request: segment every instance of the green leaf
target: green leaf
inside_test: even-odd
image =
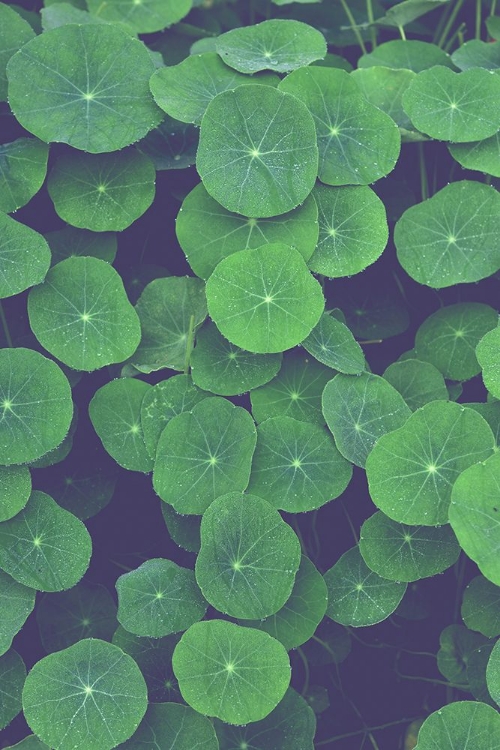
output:
[[[401,28],[431,11],[442,6],[450,0],[403,0],[403,2],[399,2],[389,8],[384,16],[377,19],[376,23],[381,25]]]
[[[89,415],[95,430],[102,442],[104,447],[117,463],[125,469],[147,473],[153,469],[153,462],[146,448],[142,432],[141,417],[141,406],[143,398],[153,388],[149,384],[137,379],[129,378],[119,378],[109,382],[97,390],[89,404]]]
[[[479,39],[471,39],[463,44],[452,53],[452,60],[455,65],[463,71],[473,68],[484,68],[488,70],[496,70],[500,68],[500,42],[484,42]]]
[[[467,169],[480,171],[492,175],[496,177],[500,177],[500,134],[496,133],[488,139],[467,143],[449,144],[448,148],[454,159],[462,166]]]
[[[139,151],[149,157],[153,163],[156,170],[184,169],[196,163],[196,154],[199,138],[199,131],[197,127],[180,122],[166,115],[158,126],[149,132],[136,146]]]
[[[438,140],[461,142],[477,141],[492,136],[500,127],[500,78],[481,68],[474,68],[462,73],[456,73],[443,66],[435,66],[416,75],[403,95],[402,102],[405,111],[417,129]]]
[[[366,68],[376,66],[387,67],[393,69],[406,69],[417,73],[435,66],[443,66],[455,68],[449,54],[436,45],[419,40],[403,40],[397,39],[380,44],[372,52],[362,55],[358,61],[358,68]]]
[[[18,51],[21,47],[34,38],[35,34],[31,27],[15,10],[4,3],[0,3],[0,101],[7,101],[7,80],[5,71],[7,63],[14,53]]]
[[[354,71],[351,77],[355,82],[369,102],[380,109],[392,118],[401,129],[413,130],[412,124],[402,105],[402,96],[415,76],[413,71],[406,69],[395,69],[391,67],[374,66],[372,67],[361,67]]]
[[[219,745],[212,722],[187,706],[176,703],[151,703],[139,727],[133,736],[121,746],[124,750],[140,750],[153,747],[163,747],[172,750],[219,750]]]
[[[84,638],[98,638],[109,641],[117,627],[116,605],[107,588],[102,585],[93,585],[81,580],[77,585],[66,591],[45,594],[38,603],[36,611],[36,617],[42,643],[47,652],[58,651],[76,643]]]
[[[456,701],[443,707],[429,716],[424,722],[420,728],[418,736],[418,743],[414,750],[433,750],[437,748],[441,750],[456,750],[456,748],[465,748],[469,750],[496,750],[500,741],[500,717],[497,711],[484,703],[473,701]]]
[[[244,250],[231,255],[220,262],[208,280],[206,290],[209,313],[222,334],[235,345],[255,353],[277,353],[293,347],[298,344],[308,335],[319,320],[324,308],[324,299],[320,284],[309,272],[305,262],[298,251],[281,243],[272,243],[253,250]]]
[[[201,524],[201,545],[195,568],[196,579],[203,594],[210,604],[221,612],[240,619],[259,619],[275,614],[290,597],[299,565],[301,553],[299,540],[295,533],[267,501],[256,496],[231,492],[215,500],[204,513]]]
[[[30,138],[20,138],[10,143],[0,145],[0,211],[10,213],[25,205],[38,192],[44,181],[47,168],[48,149],[47,145],[36,139]]]
[[[196,386],[205,390],[219,395],[230,396],[241,394],[266,383],[275,377],[280,368],[282,359],[281,353],[269,354],[256,354],[245,350],[233,345],[219,333],[217,328],[212,322],[201,329],[197,335],[196,346],[191,356],[191,375]]]
[[[156,638],[185,630],[194,623],[202,619],[206,613],[207,605],[198,588],[193,570],[179,566],[169,559],[155,558],[146,561],[136,569],[119,577],[116,583],[118,598],[118,620],[124,628],[135,635]]]
[[[488,663],[486,673],[487,686],[491,696],[496,703],[500,705],[500,648],[497,641],[491,653]],[[500,739],[500,727],[497,734]]]
[[[407,209],[396,224],[394,237],[399,261],[406,272],[417,282],[439,289],[457,284],[474,282],[491,275],[500,268],[500,251],[497,240],[500,230],[500,193],[490,186],[473,181],[462,180],[448,185],[436,193],[430,198]]]
[[[467,679],[467,671],[468,655],[473,652],[487,645],[487,639],[479,633],[472,631],[461,625],[450,625],[443,630],[440,636],[440,648],[437,654],[437,666],[442,675],[448,680],[454,683],[463,685],[468,688]]]
[[[44,235],[52,252],[52,265],[74,256],[93,256],[110,263],[114,261],[117,250],[117,238],[115,233],[109,232],[102,232],[96,233],[68,225],[62,229],[49,232]]]
[[[200,713],[218,718],[227,723],[239,725],[258,721],[266,717],[277,705],[283,697],[289,685],[290,677],[290,667],[287,653],[282,644],[267,634],[251,628],[242,627],[222,620],[212,620],[194,624],[184,634],[174,652],[173,666],[183,698],[193,708]]]
[[[0,466],[0,522],[7,520],[11,518],[24,508],[30,496],[32,484],[30,470],[25,466]]]
[[[20,655],[13,648],[0,657],[0,731],[8,726],[14,717],[15,717],[22,711],[22,703],[21,699],[23,687],[26,677],[26,667]]]
[[[299,251],[307,262],[314,251],[318,237],[318,210],[313,196],[309,195],[302,205],[281,216],[261,219],[247,218],[235,213],[228,211],[209,195],[201,182],[185,198],[176,219],[176,232],[178,240],[194,273],[203,279],[207,279],[221,260],[238,251],[257,248],[268,243],[283,243]]]
[[[472,579],[464,590],[461,609],[461,616],[466,626],[474,631],[478,631],[488,638],[494,638],[500,635],[500,588],[492,583],[483,576],[479,575]]]
[[[207,311],[204,283],[197,278],[172,276],[153,280],[144,289],[135,307],[141,324],[142,337],[139,346],[131,358],[131,364],[141,372],[147,373],[167,368],[179,371],[185,370],[188,363],[193,333],[206,317]]]
[[[138,140],[159,123],[162,113],[155,104],[149,91],[149,78],[155,70],[149,52],[143,43],[115,26],[92,24],[82,25],[70,24],[45,32],[28,43],[11,58],[8,65],[9,103],[14,114],[24,128],[45,142],[56,141],[66,143],[75,148],[94,153],[119,150]]]
[[[366,363],[363,351],[346,325],[325,312],[317,324],[301,344],[311,355],[324,364],[345,374],[359,374],[365,370]]]
[[[323,413],[327,424],[334,437],[338,449],[343,456],[358,466],[364,467],[367,457],[377,440],[383,435],[402,426],[410,416],[411,411],[397,390],[381,377],[370,373],[363,373],[358,376],[338,374],[326,384],[322,397]]]
[[[138,2],[131,0],[108,0],[104,3],[99,0],[87,0],[88,10],[97,17],[114,24],[121,23],[129,27],[136,33],[142,34],[160,31],[178,22],[188,14],[193,4],[193,0],[142,0]]]
[[[288,651],[297,648],[313,637],[319,624],[325,615],[328,600],[326,585],[323,578],[317,569],[307,557],[303,555],[296,576],[293,588],[289,598],[281,609],[273,615],[262,620],[241,623],[265,631],[281,642]]]
[[[306,106],[290,95],[269,86],[253,84],[218,94],[209,104],[202,119],[197,160],[197,169],[208,193],[228,210],[256,218],[275,216],[291,211],[304,201],[314,187],[318,166],[318,154],[314,121]]]
[[[500,548],[500,509],[498,501],[498,489],[500,482],[500,453],[496,453],[488,459],[471,466],[461,473],[453,486],[449,516],[449,520],[461,546],[465,552],[478,566],[481,573],[496,586],[500,585],[500,564],[498,552]]]
[[[393,119],[366,100],[356,84],[344,70],[319,67],[311,67],[298,70],[288,75],[279,85],[279,90],[292,94],[305,104],[315,119],[319,152],[319,180],[330,185],[364,185],[374,182],[392,171],[398,158],[400,149],[400,136],[398,128]]]
[[[116,646],[98,639],[84,639],[66,649],[47,656],[36,663],[27,677],[23,692],[23,707],[26,720],[31,729],[46,743],[61,750],[109,750],[130,737],[136,729],[145,713],[147,706],[147,695],[146,684],[135,661]]]
[[[287,416],[280,416],[266,419],[257,427],[257,443],[253,460],[248,491],[265,499],[276,508],[291,513],[297,513],[317,509],[343,493],[352,477],[352,467],[340,454],[331,435],[324,427],[306,422],[302,422]]]
[[[417,331],[415,341],[415,354],[419,359],[429,362],[437,368],[445,378],[461,381],[470,379],[481,371],[475,352],[476,347],[488,331],[495,330],[499,320],[497,311],[490,306],[474,302],[468,302],[442,307],[426,319]]]
[[[431,401],[448,399],[448,391],[443,376],[435,366],[429,362],[410,358],[403,361],[394,362],[385,370],[383,377],[402,395],[412,412]]]
[[[494,39],[498,39],[500,36],[500,16],[491,15],[486,18],[485,22],[489,35]]]
[[[317,184],[312,193],[318,205],[319,237],[316,248],[308,263],[311,270],[332,278],[355,275],[376,261],[382,253],[387,243],[388,235],[388,228],[384,204],[369,186],[331,187]]]
[[[486,644],[470,652],[467,659],[466,675],[469,689],[473,696],[478,700],[491,705],[496,708],[488,690],[486,679],[486,675],[487,663],[495,642],[491,641]]]
[[[324,58],[327,51],[326,42],[323,34],[313,27],[295,20],[272,19],[258,24],[234,29],[217,37],[216,50],[226,64],[243,73],[253,73],[268,69],[283,73],[305,66],[316,60]]]
[[[6,573],[0,569],[0,610],[2,613],[2,626],[0,630],[0,655],[8,651],[14,637],[20,630],[33,609],[35,604],[35,590],[20,583],[19,583]]]
[[[200,546],[200,530],[201,516],[185,515],[177,513],[168,503],[164,502],[161,505],[161,512],[170,537],[177,545],[188,551],[198,553]]]
[[[497,447],[500,445],[500,402],[495,400],[485,403],[464,403],[464,405],[477,411],[488,423],[494,435]]]
[[[377,512],[366,520],[361,527],[359,545],[360,552],[367,566],[379,575],[390,580],[411,582],[439,574],[454,564],[459,557],[460,549],[452,529],[448,526],[438,527],[410,526],[393,521],[382,513]]]
[[[0,212],[0,298],[6,298],[17,294],[43,281],[50,266],[51,256],[49,247],[42,235],[25,225]]]
[[[453,484],[458,476],[472,465],[489,458],[494,448],[494,439],[490,427],[478,413],[459,404],[447,401],[434,401],[418,409],[401,428],[381,437],[376,444],[367,459],[366,466],[370,495],[376,506],[392,519],[405,524],[429,526],[437,526],[447,523]]]
[[[476,353],[478,364],[482,371],[482,377],[485,385],[494,397],[500,397],[500,382],[498,368],[499,356],[498,351],[498,347],[500,339],[500,328],[493,328],[485,333],[476,346]]]
[[[270,417],[288,416],[301,421],[305,421],[324,426],[325,422],[321,408],[321,399],[323,390],[327,382],[332,378],[335,373],[315,360],[300,354],[295,351],[285,353],[280,371],[276,377],[267,384],[251,391],[250,395],[253,418],[259,423]]]
[[[40,491],[34,491],[24,509],[13,518],[0,524],[0,567],[19,583],[41,591],[59,591],[73,587],[82,577],[88,568],[92,547],[91,538],[84,524],[69,512],[59,507],[51,497]]]
[[[73,413],[73,405],[70,385],[62,370],[52,361],[33,350],[21,348],[0,349],[0,395],[0,407],[2,411],[0,423],[0,465],[18,464],[33,461],[55,448],[60,444],[68,432]]]
[[[47,187],[57,213],[63,220],[74,226],[98,232],[107,231],[121,231],[129,226],[146,211],[153,201],[155,193],[155,170],[151,159],[133,148],[123,152],[108,154],[90,154],[74,152],[63,154],[58,158],[49,176]]]
[[[251,462],[256,440],[256,429],[250,414],[241,407],[235,406],[221,396],[200,401],[189,411],[177,415],[169,421],[161,434],[157,449],[153,477],[153,486],[158,495],[173,506],[176,511],[185,514],[203,514],[213,500],[229,492],[243,492],[248,485]]]
[[[369,569],[360,554],[359,547],[355,546],[342,555],[336,563],[323,575],[328,589],[329,602],[326,613],[329,618],[346,626],[359,627],[372,625],[382,621],[391,615],[399,604],[406,590],[407,584],[402,582],[390,581],[378,575]]]
[[[40,12],[41,21],[44,32],[68,24],[72,24],[107,23],[102,19],[91,14],[86,10],[81,9],[87,7],[85,3],[77,7],[73,0],[66,2],[60,2],[57,0],[53,4],[45,3],[46,7],[42,8]]]
[[[154,73],[150,81],[151,90],[157,104],[172,117],[183,122],[199,125],[208,105],[216,95],[224,91],[235,89],[237,86],[257,83],[274,86],[278,84],[280,78],[271,74],[253,77],[238,72],[224,64],[216,52],[205,52],[201,54],[191,55],[177,65],[161,68]]]

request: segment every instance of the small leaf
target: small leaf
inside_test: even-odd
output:
[[[0,298],[6,298],[17,294],[43,281],[49,268],[51,260],[51,255],[49,247],[43,236],[28,226],[18,222],[4,214],[0,212]]]
[[[440,636],[440,648],[437,654],[437,665],[439,670],[444,677],[451,682],[464,685],[467,689],[467,666],[469,654],[480,649],[488,644],[488,639],[476,632],[472,631],[461,625],[450,625],[443,630]]]
[[[321,317],[319,322],[301,344],[311,355],[324,364],[345,374],[360,374],[365,370],[366,364],[364,354],[360,346],[344,323],[325,313]]]
[[[466,626],[472,630],[478,631],[488,638],[494,638],[500,635],[500,588],[488,580],[483,576],[479,575],[472,579],[464,590],[461,609],[461,616]]]
[[[19,138],[13,142],[0,145],[0,210],[6,213],[10,213],[25,205],[38,192],[44,181],[47,167],[48,149],[47,145],[37,139],[29,138]]]

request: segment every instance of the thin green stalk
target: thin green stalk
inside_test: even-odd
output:
[[[495,15],[496,10],[497,0],[492,0],[492,3],[490,13],[491,16]]]
[[[476,7],[475,30],[475,38],[481,40],[481,33],[482,11],[482,0],[476,0]]]
[[[336,741],[343,739],[361,735],[371,732],[380,731],[397,725],[406,724],[410,725],[412,722],[422,717],[414,717],[401,719],[372,727],[338,735],[329,738],[325,740],[322,740],[316,743],[316,747],[327,745]]]
[[[437,42],[437,45],[442,48],[447,40],[448,35],[465,0],[457,0],[455,5],[441,34]]]
[[[398,29],[400,33],[401,39],[404,41],[406,41],[406,37],[404,29],[402,25],[398,25]]]
[[[418,145],[419,159],[419,168],[421,188],[421,193],[422,201],[426,200],[429,196],[429,191],[427,171],[426,166],[424,154],[423,143],[419,141]]]
[[[355,19],[346,1],[347,0],[340,0],[343,8],[352,27],[354,33],[356,37],[358,43],[363,53],[363,54],[367,54],[367,50],[361,35]]]
[[[3,308],[1,301],[0,304],[0,318],[2,326],[8,347],[13,347],[13,343],[8,325]]]
[[[449,15],[453,9],[453,3],[448,3],[444,8],[439,21],[436,26],[432,39],[432,43],[436,44],[437,40],[439,39],[442,32],[444,26],[447,22]]]
[[[370,38],[372,50],[376,49],[377,45],[377,35],[376,30],[374,26],[374,16],[372,0],[366,0],[367,17],[370,24]]]
[[[184,366],[184,373],[188,375],[190,364],[190,359],[193,348],[194,342],[194,315],[190,316],[189,326],[186,345],[186,352]]]

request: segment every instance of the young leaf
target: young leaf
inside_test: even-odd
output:
[[[112,24],[118,24],[122,23],[136,33],[141,34],[146,34],[160,31],[178,22],[188,14],[193,4],[193,0],[142,0],[138,3],[133,0],[108,0],[104,4],[99,0],[88,0],[88,8],[90,13]]]
[[[329,367],[345,374],[359,374],[365,370],[366,364],[364,354],[360,346],[344,323],[325,313],[321,317],[318,323],[307,337],[300,344],[316,359]]]
[[[215,500],[204,513],[201,525],[201,547],[195,565],[196,579],[203,594],[209,603],[221,612],[240,619],[259,619],[275,614],[285,603],[290,596],[300,561],[300,545],[297,536],[270,504],[259,497],[231,492]]]
[[[406,40],[397,39],[382,43],[372,52],[362,55],[358,61],[358,68],[366,68],[378,66],[394,69],[406,69],[418,73],[431,67],[442,66],[454,68],[452,60],[449,54],[435,44],[414,39]]]
[[[0,731],[8,726],[14,717],[15,717],[22,711],[22,702],[21,697],[24,684],[26,677],[26,668],[21,656],[13,649],[11,649],[0,657]]]
[[[45,143],[33,138],[20,138],[10,143],[0,145],[0,210],[6,213],[10,213],[25,205],[38,191],[44,182],[47,167],[48,147]]]
[[[466,626],[473,630],[478,631],[488,638],[495,638],[500,635],[500,588],[488,580],[483,576],[479,575],[472,579],[464,590],[461,609],[461,616]]]
[[[0,655],[8,651],[11,645],[13,638],[17,634],[32,611],[35,604],[35,590],[16,581],[10,576],[2,570],[0,570],[0,610],[2,613],[2,626],[0,630]]]
[[[27,503],[31,493],[32,482],[29,468],[25,466],[17,466],[0,466],[0,522],[7,520],[15,516]]]
[[[0,299],[15,295],[36,284],[40,284],[44,279],[49,268],[51,260],[51,255],[49,247],[42,235],[25,225],[0,212]]]
[[[472,631],[461,625],[454,624],[446,627],[441,633],[440,638],[440,648],[437,654],[437,665],[439,670],[444,677],[451,682],[464,685],[467,688],[467,669],[468,655],[473,652],[487,645],[488,641],[485,637],[478,633]]]
[[[188,706],[175,703],[157,703],[149,705],[145,715],[139,727],[132,737],[120,746],[124,750],[144,750],[155,746],[167,748],[171,750],[191,750],[198,748],[205,750],[219,750],[219,745],[212,722]]]
[[[26,20],[12,8],[2,2],[0,5],[0,101],[7,101],[7,80],[5,70],[8,62],[12,55],[35,36],[34,31]]]
[[[414,750],[433,750],[437,748],[441,750],[454,750],[461,747],[471,750],[496,750],[500,741],[500,717],[497,711],[484,703],[473,701],[455,701],[432,713],[423,723],[419,731],[417,744]]]

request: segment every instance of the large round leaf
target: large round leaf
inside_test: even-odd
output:
[[[303,202],[313,188],[317,173],[318,159],[314,121],[306,106],[293,97],[271,87],[254,84],[218,94],[208,106],[202,120],[197,158],[197,168],[207,191],[228,210],[256,218],[274,216],[288,212]]]
[[[32,484],[30,470],[25,466],[14,466],[0,466],[0,522],[7,520],[17,514],[26,504],[30,496]]]
[[[0,210],[6,213],[10,213],[25,205],[38,191],[42,185],[46,175],[48,152],[48,148],[46,144],[36,139],[30,138],[19,138],[13,142],[0,145]]]
[[[35,602],[35,590],[20,583],[19,583],[0,569],[0,609],[2,620],[2,626],[0,632],[0,655],[6,652],[11,647],[12,640],[22,627],[27,618],[33,610]]]
[[[223,335],[230,341],[240,347],[256,353],[276,353],[291,348],[301,342],[311,331],[318,321],[324,308],[324,300],[320,284],[312,277],[299,251],[280,243],[274,243],[252,250],[245,250],[231,255],[220,262],[207,282],[206,290],[209,314]]]
[[[21,348],[0,349],[0,408],[2,412],[0,422],[0,465],[7,465],[24,463],[36,460],[60,444],[68,432],[73,414],[73,405],[70,385],[62,370],[52,361],[33,350]]]
[[[113,23],[123,23],[136,33],[151,33],[162,30],[178,22],[188,14],[193,4],[193,0],[138,0],[108,0],[104,3],[99,0],[88,0],[87,6],[91,14],[95,14],[95,17]]]
[[[161,120],[161,110],[155,105],[149,90],[149,79],[155,68],[148,50],[143,43],[116,27],[108,24],[69,24],[46,32],[29,42],[11,58],[8,65],[9,103],[16,117],[24,128],[44,141],[61,141],[79,149],[94,153],[116,151],[140,139]]]
[[[195,566],[196,579],[205,598],[219,611],[241,619],[259,619],[275,614],[285,603],[290,596],[300,561],[300,543],[295,533],[268,502],[256,496],[230,493],[216,499],[204,513],[201,525],[201,547]]]
[[[496,750],[500,743],[500,717],[497,711],[484,703],[473,701],[458,701],[444,706],[430,715],[419,729],[418,742],[414,750],[455,750],[462,748],[469,750]]]
[[[219,620],[212,620],[194,624],[183,635],[174,652],[173,667],[183,697],[190,706],[200,713],[216,717],[229,724],[244,724],[265,718],[277,705],[283,697],[289,685],[290,677],[290,667],[287,653],[284,646],[266,633]]]
[[[111,265],[102,260],[91,257],[71,257],[54,266],[47,275],[44,283],[30,291],[28,309],[31,328],[39,341],[48,351],[70,367],[81,370],[91,371],[116,362],[122,362],[134,352],[140,340],[140,325],[138,316],[127,298],[120,276]]]
[[[12,8],[5,3],[0,3],[0,101],[7,101],[7,82],[5,70],[8,62],[12,55],[35,36],[33,29],[27,21]]]
[[[60,750],[110,750],[130,737],[137,728],[147,708],[147,691],[145,681],[135,661],[116,646],[98,639],[84,639],[66,649],[54,653],[37,662],[28,675],[23,692],[23,708],[25,717],[31,729],[47,744]]]
[[[170,750],[219,750],[219,745],[212,722],[188,706],[175,703],[154,703],[149,705],[145,715],[139,727],[132,737],[120,746],[124,750],[147,750],[151,748],[164,748]]]
[[[0,298],[6,298],[17,294],[43,281],[50,265],[51,255],[49,247],[42,235],[25,225],[0,212]]]
[[[457,284],[474,282],[491,275],[500,268],[500,247],[497,240],[500,233],[500,194],[490,186],[477,182],[463,180],[449,184],[430,198],[407,209],[396,224],[394,237],[399,261],[407,273],[417,282],[437,289]]]

